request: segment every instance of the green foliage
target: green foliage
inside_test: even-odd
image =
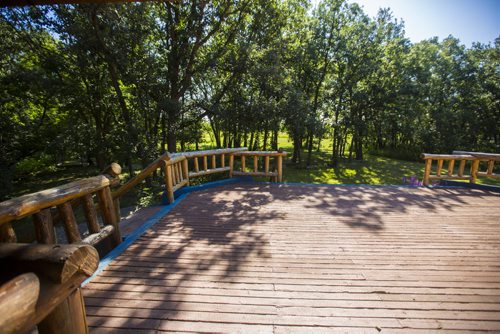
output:
[[[23,178],[29,176],[34,176],[43,172],[52,172],[56,171],[56,167],[54,164],[51,155],[43,154],[39,156],[31,156],[23,159],[16,164],[16,169],[15,173],[17,178]]]
[[[278,149],[280,132],[290,134],[293,166],[315,168],[317,141],[326,140],[332,145],[322,156],[323,164],[341,174],[346,161],[366,160],[365,152],[413,160],[422,152],[448,153],[452,150],[478,150],[498,152],[500,148],[500,39],[493,45],[475,44],[468,49],[452,36],[440,41],[436,38],[413,44],[404,36],[404,24],[396,20],[389,10],[381,10],[375,18],[369,18],[357,4],[341,0],[322,0],[314,7],[306,0],[222,1],[187,1],[114,4],[62,5],[0,9],[0,148],[1,192],[9,194],[16,171],[29,172],[71,159],[87,162],[102,168],[111,161],[120,162],[132,175],[138,163],[142,168],[164,151],[203,149],[206,136],[211,136],[215,147],[247,146],[253,149]]]

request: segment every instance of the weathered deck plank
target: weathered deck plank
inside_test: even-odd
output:
[[[242,184],[216,188],[191,194],[113,262],[84,289],[91,332],[101,333],[225,332],[232,333],[284,333],[405,332],[410,333],[500,331],[500,196],[494,193],[467,189],[438,189],[383,187],[342,187]]]

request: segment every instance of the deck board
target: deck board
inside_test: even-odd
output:
[[[84,292],[89,325],[92,333],[156,333],[179,332],[277,333],[343,333],[348,332],[379,333],[426,333],[434,331],[449,333],[500,331],[500,194],[480,190],[451,188],[440,189],[393,187],[363,187],[255,184],[250,183],[218,187],[192,193],[142,236],[85,287]]]

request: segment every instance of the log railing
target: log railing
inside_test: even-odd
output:
[[[181,156],[187,157],[189,169],[188,173],[189,178],[208,175],[216,173],[222,173],[230,171],[229,161],[232,155],[238,152],[247,151],[246,147],[239,148],[219,149],[202,151],[184,152],[172,154],[172,157]]]
[[[272,177],[277,182],[282,182],[282,174],[283,157],[286,156],[286,152],[274,151],[259,151],[251,152],[244,148],[234,148],[187,152],[182,152],[170,154],[167,152],[148,166],[133,178],[116,190],[112,195],[115,202],[129,190],[159,169],[163,170],[166,192],[169,204],[174,201],[174,193],[179,189],[190,184],[190,179],[217,173],[228,173],[229,177],[245,175],[254,176]],[[254,161],[254,166],[253,171],[249,172],[245,170],[245,157],[253,157]],[[234,167],[235,157],[240,157],[242,166],[241,170],[235,172]],[[258,159],[262,159],[263,171],[258,171]],[[270,160],[269,159],[275,157],[274,167],[271,171]]]
[[[22,196],[0,203],[0,242],[16,242],[17,238],[12,225],[15,221],[32,215],[35,232],[36,241],[41,244],[53,244],[58,242],[54,227],[54,221],[61,220],[63,225],[67,243],[83,243],[95,245],[109,236],[113,247],[117,246],[121,241],[121,236],[119,228],[119,216],[117,216],[111,194],[110,186],[118,179],[108,175],[100,175],[94,177],[76,181],[57,187]],[[88,235],[84,237],[80,232],[73,209],[78,206],[82,206],[88,229]],[[104,224],[104,228],[100,226],[97,214],[99,210]],[[100,210],[96,209],[95,197],[97,201]],[[120,166],[115,164],[115,172]]]
[[[39,334],[59,334],[68,333],[81,334],[88,333],[85,312],[85,308],[80,287],[81,283],[95,272],[98,266],[99,258],[97,251],[92,246],[79,244],[66,245],[21,244],[13,243],[0,243],[0,333],[29,333],[36,325]]]
[[[500,178],[500,174],[494,174],[495,162],[500,162],[500,154],[496,154],[479,152],[454,151],[453,151],[453,154],[465,154],[472,155],[475,159],[479,161],[477,172],[477,177]],[[486,166],[486,170],[481,171],[481,166],[483,162]]]
[[[231,155],[230,160],[230,177],[235,176],[249,176],[268,177],[272,177],[275,182],[282,182],[282,174],[283,157],[285,157],[287,153],[278,151],[245,151],[241,152],[237,152]],[[234,170],[234,157],[240,158],[240,170]],[[275,159],[274,164],[274,169],[270,170],[270,160],[271,156]],[[250,171],[247,170],[247,157],[253,160],[249,163]],[[259,165],[263,166],[263,171],[259,169]],[[259,160],[263,160],[261,164]]]
[[[433,180],[469,180],[470,183],[476,183],[478,177],[500,178],[500,174],[493,173],[495,161],[500,161],[500,154],[481,153],[477,152],[454,151],[453,154],[448,155],[444,154],[422,154],[421,156],[425,161],[425,165],[423,183],[424,186],[428,186]],[[479,171],[481,162],[486,162],[488,168],[483,172]],[[433,161],[436,161],[435,166],[435,173],[433,167]]]
[[[95,247],[105,239],[111,240],[112,248],[121,243],[119,204],[119,197],[162,167],[164,173],[166,190],[169,202],[174,202],[174,192],[189,183],[191,178],[217,173],[228,173],[230,177],[234,175],[247,175],[273,177],[275,181],[282,181],[282,160],[285,152],[248,152],[246,148],[238,148],[168,154],[162,155],[137,175],[113,192],[110,187],[119,183],[120,166],[114,163],[106,170],[106,174],[73,182],[57,187],[26,195],[0,203],[0,333],[29,332],[36,324],[39,333],[88,333],[83,299],[79,286],[98,268],[99,256]],[[32,216],[37,244],[19,244],[13,226],[17,221]],[[89,235],[80,233],[74,211],[77,207],[82,207]],[[61,245],[55,232],[54,224],[61,221],[68,245]],[[245,166],[245,157],[253,157],[253,172],[246,172]],[[242,160],[242,170],[234,171],[235,156]],[[263,172],[258,172],[259,162],[262,158]],[[271,157],[275,158],[274,168],[269,165]],[[103,226],[99,223],[98,212],[104,222]]]
[[[37,325],[39,333],[72,333],[79,334],[88,333],[83,300],[80,288],[81,283],[96,271],[99,261],[99,255],[94,245],[108,251],[121,243],[121,235],[119,227],[119,217],[112,198],[110,187],[119,182],[118,176],[122,168],[117,164],[113,164],[105,170],[106,174],[72,182],[64,185],[15,198],[0,203],[0,333],[25,333]],[[32,217],[37,244],[19,244],[13,225],[25,217]],[[88,233],[81,234],[74,211],[76,207],[81,207],[85,217]],[[66,242],[73,245],[61,245],[62,240],[57,238],[54,224],[60,221],[63,225]],[[111,241],[111,245],[100,243],[105,239]],[[99,223],[98,213],[100,213],[104,226]]]

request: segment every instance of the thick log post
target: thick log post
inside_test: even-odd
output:
[[[246,163],[245,159],[246,159],[245,155],[242,155],[241,158],[241,171],[244,172],[245,172],[246,168]]]
[[[49,207],[48,208],[34,214],[33,216],[33,220],[35,228],[35,234],[37,242],[41,244],[54,244],[57,242],[53,224],[52,215]]]
[[[221,154],[221,159],[220,157],[221,161],[221,167],[224,168],[225,166],[225,154]]]
[[[35,308],[38,298],[40,290],[40,286],[39,281],[35,274],[31,273],[26,273],[16,277],[4,284],[0,286],[0,333],[18,333],[24,325],[29,319],[34,317],[35,312]]]
[[[62,302],[42,321],[38,325],[38,330],[40,334],[63,334],[67,333],[82,334],[88,334],[88,328],[86,320],[86,316],[84,303],[80,288],[75,290]]]
[[[423,181],[423,185],[425,186],[429,186],[430,176],[431,169],[432,163],[432,159],[426,159],[425,164],[424,176]]]
[[[229,177],[231,178],[233,177],[234,167],[234,156],[235,155],[231,154],[229,156]]]
[[[115,211],[115,215],[119,223],[121,220],[120,202],[120,201],[118,197],[113,199],[113,204]]]
[[[268,174],[269,172],[269,164],[270,158],[271,157],[267,156],[265,158],[265,173]]]
[[[282,164],[283,158],[280,154],[278,157],[277,155],[277,182],[282,182]]]
[[[79,232],[77,223],[73,211],[72,207],[70,202],[66,202],[58,206],[59,213],[63,221],[63,224],[67,238],[69,243],[73,243],[81,241],[81,237]]]
[[[114,207],[112,195],[109,187],[105,187],[97,192],[99,206],[105,225],[113,225],[114,229],[112,236],[113,247],[117,246],[121,243],[122,239],[120,230],[119,225],[119,217],[116,216],[116,212]]]
[[[212,155],[211,158],[211,168],[214,169],[216,168],[216,155]]]
[[[169,203],[173,203],[174,201],[173,181],[172,178],[172,169],[170,164],[166,161],[164,161],[164,165],[165,183],[168,200]]]
[[[254,156],[253,159],[253,166],[254,172],[257,172],[258,170],[258,156]]]

